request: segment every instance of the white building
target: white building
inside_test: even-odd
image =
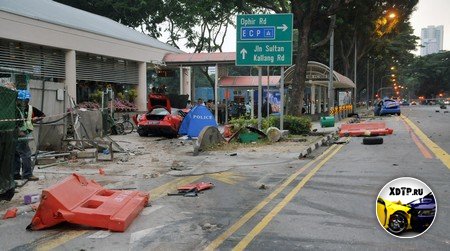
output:
[[[77,98],[77,90],[81,87],[81,83],[102,83],[128,85],[137,90],[137,98],[136,102],[139,110],[146,110],[147,76],[147,63],[160,62],[166,53],[183,53],[180,50],[107,18],[49,0],[0,0],[0,77],[4,77],[10,74],[23,75],[36,81],[40,80],[46,89],[56,85],[76,102]],[[42,81],[56,83],[45,85]]]
[[[423,56],[430,54],[439,52],[439,51],[443,50],[443,34],[444,30],[443,25],[438,25],[440,26],[429,26],[426,28],[422,28],[421,31],[421,45],[423,46],[420,51],[420,55]]]

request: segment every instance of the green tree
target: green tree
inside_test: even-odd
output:
[[[158,25],[164,21],[165,17],[160,14],[160,10],[164,5],[164,0],[98,0],[94,1],[88,0],[55,0],[55,1],[83,10],[106,17],[128,26],[135,28],[145,24],[146,31],[153,37],[157,37],[161,34]]]
[[[409,87],[414,91],[417,96],[424,96],[427,98],[434,98],[441,93],[445,93],[450,94],[450,52],[445,52],[432,54],[422,57],[417,57],[402,68],[399,73]]]

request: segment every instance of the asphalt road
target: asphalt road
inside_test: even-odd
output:
[[[247,246],[248,250],[272,250],[276,249],[293,250],[301,249],[328,250],[422,250],[426,249],[435,250],[450,250],[449,224],[450,204],[448,200],[450,189],[450,169],[439,160],[434,157],[430,159],[425,158],[411,138],[409,131],[399,117],[389,117],[384,119],[389,127],[394,128],[394,134],[384,137],[384,145],[362,146],[362,138],[354,138],[320,169],[300,191]],[[438,205],[438,211],[435,221],[429,230],[419,237],[412,239],[399,239],[390,235],[383,230],[377,221],[375,209],[377,194],[387,182],[403,176],[417,178],[428,184],[435,194]],[[447,117],[439,116],[439,123],[433,120],[436,116],[431,108],[418,107],[410,109],[406,114],[420,121],[423,126],[428,125],[426,132],[432,135],[441,135],[442,139],[450,137],[450,130],[442,130],[440,124],[450,123],[450,113]],[[431,109],[433,113],[431,117],[425,116]]]
[[[442,109],[438,106],[429,106],[422,105],[416,106],[402,107],[402,112],[414,122],[427,136],[442,148],[448,153],[450,153],[450,105],[447,106],[447,109]]]
[[[13,221],[5,221],[0,224],[2,249],[7,250],[161,250],[245,249],[252,250],[390,250],[394,249],[405,250],[450,250],[450,244],[450,203],[449,199],[450,185],[450,168],[430,150],[422,149],[417,144],[427,147],[422,140],[413,140],[414,134],[401,117],[395,116],[382,118],[394,131],[393,135],[385,136],[383,145],[362,145],[362,138],[351,138],[347,144],[320,148],[309,158],[299,160],[279,161],[276,153],[266,158],[267,164],[260,160],[242,159],[242,166],[228,171],[216,174],[139,181],[138,188],[152,193],[152,207],[146,207],[125,233],[114,233],[69,225],[63,225],[49,230],[32,232],[23,231],[33,216],[20,217]],[[388,181],[404,176],[417,178],[425,182],[434,192],[438,205],[437,215],[434,223],[426,233],[414,239],[400,239],[392,236],[382,229],[377,220],[375,210],[377,194]],[[404,107],[402,112],[439,146],[449,153],[450,126],[450,113],[435,113],[436,107]],[[215,188],[192,198],[166,195],[167,191],[179,185],[196,181],[207,181],[215,183]]]

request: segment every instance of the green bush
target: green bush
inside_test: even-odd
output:
[[[311,118],[307,116],[298,117],[289,115],[284,117],[284,129],[289,130],[290,134],[299,135],[306,134],[310,132],[311,126]],[[232,119],[229,123],[233,128],[233,132],[235,132],[241,128],[248,126],[257,127],[258,123],[257,119],[248,119],[241,117],[242,118]],[[262,120],[262,130],[265,131],[270,127],[275,127],[279,128],[280,118],[275,116],[271,116]]]
[[[289,130],[290,134],[299,135],[306,134],[310,132],[311,128],[311,118],[307,116],[298,117],[290,115],[288,115],[284,117],[284,129]],[[275,117],[276,122],[272,125],[279,128],[279,117]]]
[[[131,88],[128,92],[128,101],[132,102],[136,99],[138,94],[136,88]]]
[[[248,119],[244,117],[240,117],[238,118],[232,118],[229,122],[230,125],[232,125],[232,132],[235,132],[244,127],[249,126],[257,128],[258,122],[258,120],[256,119]]]
[[[103,94],[102,90],[98,89],[96,91],[92,92],[89,96],[89,100],[93,102],[101,103]]]

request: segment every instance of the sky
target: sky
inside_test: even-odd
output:
[[[443,49],[450,51],[450,17],[449,13],[450,9],[450,0],[419,0],[416,11],[412,13],[411,20],[411,24],[414,29],[414,34],[420,38],[421,29],[431,25],[437,26],[438,25],[443,25],[444,27]],[[418,48],[414,54],[420,54],[420,49]]]
[[[450,0],[420,0],[416,7],[416,9],[413,13],[410,20],[416,36],[420,37],[421,29],[431,25],[437,26],[438,25],[444,25],[444,41],[443,50],[450,50]],[[236,49],[236,33],[235,28],[229,27],[227,34],[225,43],[223,47],[223,52],[234,52]],[[417,49],[414,53],[418,55],[420,54],[420,49],[418,46]],[[185,51],[191,51],[184,48],[181,49]],[[420,43],[420,40],[417,41]]]

